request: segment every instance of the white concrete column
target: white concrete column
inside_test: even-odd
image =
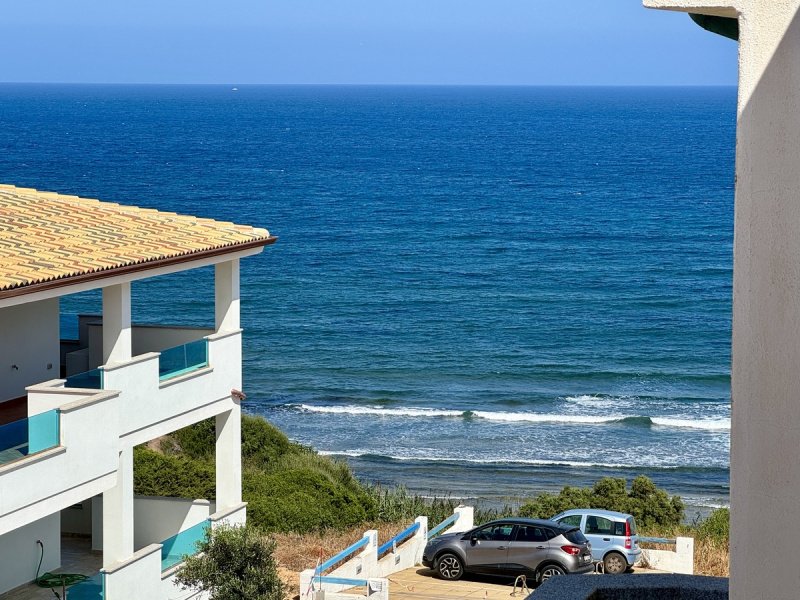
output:
[[[800,442],[800,0],[644,0],[647,6],[739,18],[739,96],[737,122],[733,310],[731,469],[731,514],[730,597],[734,600],[761,598],[776,600],[797,598],[800,587],[800,569],[782,567],[765,556],[793,556],[800,531],[797,509],[800,492],[800,462],[795,458]]]
[[[132,352],[131,335],[131,287],[130,282],[114,285],[103,288],[102,302],[103,306],[103,364],[111,364],[127,362],[131,358]]]
[[[737,141],[734,270],[731,462],[731,599],[740,600],[753,598],[796,599],[800,589],[800,569],[780,567],[763,557],[795,554],[800,531],[797,500],[800,495],[800,462],[795,458],[800,444],[800,15],[800,0],[748,0],[743,2],[740,23],[740,69]]]
[[[134,553],[134,509],[133,486],[133,451],[131,447],[120,451],[117,486],[103,493],[102,504],[102,512],[103,516],[102,531],[103,564],[106,568],[113,563],[129,558]]]
[[[237,401],[236,407],[228,412],[217,415],[216,420],[216,512],[238,505],[241,501],[241,482],[242,478],[241,455],[241,410]]]
[[[217,333],[239,330],[240,326],[240,301],[239,278],[239,258],[215,265],[215,323]]]

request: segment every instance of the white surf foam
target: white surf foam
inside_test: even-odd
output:
[[[355,458],[368,456],[372,456],[399,461],[445,462],[496,465],[562,466],[567,467],[630,469],[643,468],[677,469],[682,467],[672,464],[632,464],[596,461],[563,460],[553,459],[515,459],[499,457],[477,458],[466,458],[451,456],[384,455],[377,451],[372,451],[364,449],[335,451],[319,450],[319,454],[327,456],[343,456]]]
[[[513,422],[550,423],[598,424],[614,422],[625,418],[624,415],[595,416],[583,415],[548,414],[540,413],[516,412],[497,412],[475,411],[472,414],[476,417],[492,421]]]
[[[730,430],[730,419],[725,418],[709,419],[683,419],[660,417],[652,417],[651,420],[654,425],[668,427],[700,429],[714,431]]]
[[[297,406],[302,410],[309,412],[335,414],[390,416],[425,417],[460,417],[464,414],[463,411],[440,409],[418,408],[414,407],[402,408],[388,408],[377,406],[357,406],[353,405],[335,406],[318,406],[303,404]]]

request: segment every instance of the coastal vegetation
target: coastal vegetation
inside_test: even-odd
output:
[[[251,526],[238,527],[224,525],[208,530],[206,538],[198,544],[198,554],[187,556],[183,565],[177,573],[176,580],[185,590],[194,589],[209,592],[215,600],[239,600],[246,598],[265,600],[282,600],[285,596],[284,585],[278,573],[278,568],[274,554],[275,542],[261,534]]]
[[[633,481],[629,491],[624,478],[601,478],[592,488],[564,487],[559,494],[542,493],[520,507],[519,516],[535,518],[549,518],[563,511],[576,508],[595,508],[616,511],[630,514],[634,516],[639,527],[645,529],[651,529],[655,527],[676,527],[683,521],[685,508],[679,496],[670,496],[663,490],[658,488],[647,476],[639,475]]]
[[[402,487],[385,488],[360,482],[345,463],[319,454],[309,447],[290,441],[282,432],[262,418],[244,415],[242,423],[243,498],[248,504],[248,522],[253,529],[268,533],[277,540],[277,556],[282,567],[299,570],[357,540],[366,529],[379,528],[382,536],[401,530],[418,515],[427,515],[432,526],[450,516],[459,502],[451,498],[429,498],[414,494]],[[604,478],[587,488],[567,486],[557,494],[542,493],[518,505],[499,508],[476,507],[476,523],[511,515],[546,518],[570,508],[589,507],[628,512],[636,517],[640,535],[656,537],[691,536],[695,538],[695,572],[710,575],[728,575],[728,509],[718,509],[706,519],[684,524],[685,506],[678,496],[671,496],[644,476],[638,476],[629,485],[622,478]],[[134,483],[136,494],[211,499],[215,496],[214,421],[207,420],[135,449]]]

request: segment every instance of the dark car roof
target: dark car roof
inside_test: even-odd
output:
[[[488,525],[506,523],[520,525],[526,525],[543,526],[565,532],[578,528],[570,525],[560,524],[550,520],[540,519],[535,519],[516,517],[509,518],[492,520],[477,527],[482,527]]]

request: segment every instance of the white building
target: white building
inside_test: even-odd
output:
[[[98,571],[91,581],[67,589],[69,599],[104,598],[108,600],[188,598],[171,583],[176,561],[191,549],[207,524],[245,521],[245,506],[241,500],[241,467],[240,448],[241,332],[239,318],[239,259],[259,253],[275,240],[266,230],[123,205],[0,185],[0,598],[39,597],[31,586],[2,595],[33,580],[41,557],[41,574],[82,559],[74,554],[74,540],[81,541]],[[216,420],[216,502],[133,497],[133,447],[213,416]],[[215,312],[207,318],[214,328],[201,329],[176,326],[138,327],[131,322],[131,286],[140,280],[214,264]],[[96,288],[102,288],[102,314],[80,318],[80,340],[61,341],[59,331],[59,297]]]
[[[800,442],[800,0],[644,0],[644,6],[721,18],[737,20],[739,47],[739,83],[737,121],[733,296],[731,474],[731,526],[730,597],[736,599],[795,600],[800,597],[800,572],[794,560],[800,529],[800,463],[796,455]]]

